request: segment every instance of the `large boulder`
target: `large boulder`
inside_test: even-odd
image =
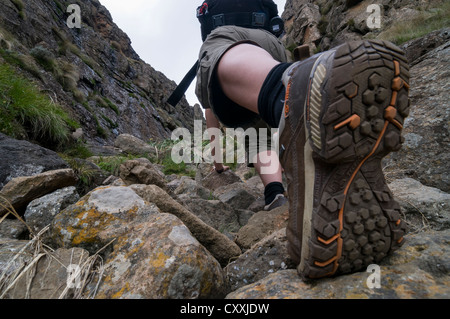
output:
[[[4,198],[11,203],[15,210],[19,212],[25,209],[28,204],[35,199],[39,198],[61,188],[77,185],[77,177],[72,169],[61,169],[59,170],[55,170],[42,173],[32,176],[18,177],[11,180],[0,192],[0,196]],[[3,216],[7,210],[0,206],[0,216]]]
[[[130,188],[134,190],[140,196],[148,202],[156,204],[161,211],[175,215],[188,227],[190,231],[197,240],[210,251],[210,252],[220,263],[223,266],[227,265],[231,259],[241,255],[241,250],[237,245],[223,234],[207,224],[194,214],[171,197],[167,192],[155,185],[131,185]]]
[[[93,254],[106,245],[113,239],[123,235],[128,232],[131,222],[159,212],[155,206],[147,203],[132,190],[127,187],[119,187],[108,186],[97,188],[81,198],[78,202],[66,208],[54,218],[51,227],[51,235],[53,243],[58,247],[68,248],[73,247],[81,247]]]
[[[13,178],[25,176],[30,176],[53,170],[68,168],[68,164],[58,156],[55,152],[23,140],[17,140],[0,133],[0,190]]]
[[[174,215],[162,213],[152,215],[144,222],[131,228],[128,234],[118,237],[112,248],[113,250],[105,262],[104,280],[99,287],[96,299],[183,299],[214,298],[224,297],[224,280],[222,270],[218,262],[192,235],[184,224]]]
[[[133,155],[152,156],[156,154],[155,148],[146,143],[140,139],[132,135],[128,134],[120,134],[116,139],[114,143],[115,147],[120,149],[125,153]]]
[[[166,188],[166,184],[164,180],[163,176],[153,164],[149,160],[144,158],[139,159],[131,160],[126,161],[120,165],[120,177],[126,185],[141,184],[154,184],[162,188]]]
[[[86,294],[91,295],[95,292],[95,297],[101,299],[117,299],[122,298],[133,299],[178,298],[200,298],[223,297],[224,281],[221,267],[217,260],[194,238],[189,230],[176,216],[160,212],[157,206],[144,200],[129,187],[112,187],[97,188],[63,211],[54,220],[52,226],[53,245],[66,248],[75,247],[84,248],[92,254],[101,253],[105,262],[103,276],[87,289]]]

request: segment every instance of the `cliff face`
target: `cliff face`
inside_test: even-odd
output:
[[[440,29],[448,25],[449,3],[442,0],[341,0],[337,1],[317,0],[287,0],[282,17],[286,22],[287,35],[284,39],[287,47],[291,47],[305,43],[311,45],[311,50],[316,52],[329,49],[343,42],[364,38],[377,38],[397,43],[420,37],[434,30]]]
[[[91,143],[100,145],[111,144],[118,134],[127,133],[146,140],[151,138],[156,140],[169,137],[171,131],[177,127],[186,127],[190,129],[193,125],[194,110],[184,98],[175,109],[164,102],[177,85],[144,62],[132,48],[130,38],[114,23],[109,11],[96,0],[36,0],[32,1],[14,0],[0,0],[0,63],[15,61],[26,76],[36,81],[41,89],[66,109],[82,126],[85,138]],[[67,22],[71,13],[66,12],[69,4],[78,4],[81,10],[81,28],[69,28]]]

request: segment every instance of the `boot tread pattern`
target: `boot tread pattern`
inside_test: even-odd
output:
[[[312,232],[309,242],[310,254],[300,270],[305,277],[316,278],[362,270],[371,264],[380,262],[389,252],[401,246],[406,229],[401,217],[400,209],[386,183],[381,166],[381,159],[392,151],[398,151],[404,141],[401,132],[410,108],[408,95],[409,89],[409,71],[406,59],[402,51],[390,43],[379,41],[359,41],[340,46],[336,51],[332,63],[328,65],[329,76],[323,81],[321,109],[317,108],[317,103],[307,103],[308,114],[315,114],[315,118],[308,115],[307,124],[310,135],[320,124],[320,138],[312,139],[312,146],[317,156],[315,160],[317,172],[323,166],[335,166],[329,178],[315,203],[312,220]]]

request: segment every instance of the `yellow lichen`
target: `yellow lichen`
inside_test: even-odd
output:
[[[130,288],[129,283],[126,283],[124,287],[122,287],[122,289],[116,293],[112,295],[112,299],[120,299],[123,295],[126,292],[130,291]]]

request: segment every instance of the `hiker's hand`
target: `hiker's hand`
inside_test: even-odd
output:
[[[214,170],[219,174],[221,174],[226,171],[230,169],[230,168],[231,167],[222,165],[220,166],[214,166],[213,170]]]

